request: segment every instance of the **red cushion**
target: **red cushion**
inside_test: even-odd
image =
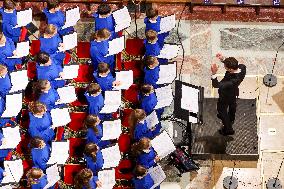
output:
[[[74,178],[78,172],[79,172],[86,167],[84,165],[76,164],[67,164],[65,165],[64,166],[64,182],[69,185],[72,185],[74,182]]]
[[[129,89],[122,91],[122,94],[125,100],[130,102],[136,105],[140,104],[139,103],[138,97],[139,91],[139,89],[138,85],[134,84],[132,85],[131,85]]]
[[[74,112],[70,113],[71,122],[70,122],[68,127],[73,130],[76,131],[78,131],[82,129],[84,125],[85,124],[83,124],[86,117],[87,117],[87,113],[83,112]]]
[[[119,52],[116,56],[116,70],[122,70],[122,54],[120,53]]]
[[[30,47],[30,53],[33,57],[34,56],[39,52],[40,52],[40,40],[32,40]]]
[[[31,139],[29,135],[27,134],[25,134],[21,136],[21,140],[19,144],[18,144],[16,148],[16,152],[21,155],[26,155],[30,154],[30,150],[29,146],[30,140]]]
[[[19,38],[20,43],[21,42],[26,40],[26,38],[28,31],[24,26],[23,28],[22,26],[21,31]]]
[[[75,88],[75,91],[77,96],[77,100],[71,103],[69,103],[73,106],[80,106],[87,105],[87,102],[85,97],[84,94],[86,90],[86,88]]]
[[[80,64],[79,67],[78,73],[78,77],[74,79],[77,82],[88,82],[93,81],[93,67],[91,65],[85,64]]]
[[[29,111],[25,109],[22,109],[21,114],[20,124],[22,128],[28,129],[29,125],[29,114],[28,113]]]
[[[56,130],[55,141],[61,141],[63,139],[64,131],[64,127],[57,127]]]
[[[131,140],[129,135],[127,134],[121,134],[119,138],[118,139],[119,150],[124,153],[129,152],[129,151],[131,147]]]
[[[64,65],[68,64],[71,60],[71,55],[67,52],[65,52],[65,57],[63,63]]]
[[[143,76],[143,72],[142,67],[143,67],[142,65],[142,61],[136,60],[131,60],[133,61],[129,61],[123,62],[124,68],[126,70],[132,70],[133,72],[133,77],[135,78],[139,78]]]
[[[36,62],[29,62],[27,65],[27,75],[30,80],[32,80],[36,78],[37,74],[36,66]]]
[[[129,55],[136,56],[143,56],[145,51],[144,44],[144,40],[142,39],[138,39],[138,38],[136,39],[127,39],[126,42],[126,46],[125,50]]]
[[[77,54],[78,58],[90,58],[90,43],[88,42],[78,42],[77,49]]]
[[[122,118],[121,122],[122,120],[122,125],[126,127],[130,126],[129,125],[128,121],[129,117],[129,116],[133,110],[134,109],[123,109],[122,112]]]
[[[70,141],[69,148],[69,157],[83,157],[84,148],[86,141],[86,139],[78,138],[69,138],[69,143]]]
[[[133,178],[133,174],[130,172],[131,173],[122,174],[119,170],[124,168],[129,169],[131,170],[132,168],[132,162],[130,160],[126,159],[122,160],[119,163],[118,167],[115,168],[115,177],[116,179],[120,179],[131,180]]]
[[[25,176],[28,170],[30,170],[32,168],[33,164],[32,160],[24,160],[22,161],[24,173],[23,177],[24,176]]]

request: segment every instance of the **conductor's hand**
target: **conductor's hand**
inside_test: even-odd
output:
[[[215,63],[214,62],[211,66],[211,70],[213,76],[214,75],[217,73],[218,69],[219,66]]]
[[[220,61],[223,61],[224,60],[224,56],[220,53],[217,53],[216,56]]]

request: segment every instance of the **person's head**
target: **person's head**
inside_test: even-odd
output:
[[[89,94],[89,95],[94,96],[96,96],[101,93],[101,88],[99,84],[95,83],[92,83],[88,86],[87,91]]]
[[[100,16],[105,17],[103,16],[108,16],[111,12],[111,7],[107,4],[100,4],[98,7],[97,12]]]
[[[145,137],[141,139],[137,142],[133,144],[131,149],[132,153],[134,156],[138,156],[140,154],[144,152],[144,153],[148,153],[150,152],[151,144],[151,140],[149,138],[145,138]]]
[[[51,65],[51,60],[49,54],[45,52],[39,52],[37,55],[36,59],[37,63],[41,64],[39,65],[44,65],[46,66]]]
[[[44,34],[46,37],[52,37],[57,33],[57,29],[55,25],[51,24],[48,24],[45,29]]]
[[[150,30],[146,31],[146,38],[149,43],[155,43],[156,42],[158,38],[157,37],[157,32],[153,30]]]
[[[14,1],[12,0],[5,0],[3,3],[3,8],[6,10],[11,11],[15,9],[16,5]]]
[[[47,80],[40,80],[36,81],[33,85],[33,90],[34,100],[36,101],[41,97],[39,96],[43,93],[48,93],[49,89],[50,91],[51,86],[50,82]]]
[[[5,76],[8,72],[7,67],[4,65],[0,64],[0,75],[1,77]]]
[[[158,15],[158,10],[156,9],[150,8],[146,10],[146,16],[150,19],[154,21],[157,19]]]
[[[100,120],[98,116],[96,115],[88,115],[85,120],[84,124],[86,128],[90,128],[93,129],[96,134],[98,134],[98,128],[96,127],[100,122]]]
[[[87,189],[91,189],[91,186],[89,185],[89,181],[92,179],[93,175],[92,171],[90,169],[84,168],[86,169],[82,169],[79,173],[78,172],[74,179],[74,184],[76,189],[83,189],[81,188],[86,187]]]
[[[109,39],[111,35],[110,31],[108,29],[104,28],[103,29],[97,30],[93,35],[93,40],[99,41],[103,41]]]
[[[45,147],[45,145],[46,145],[44,141],[41,137],[37,137],[37,136],[33,138],[32,138],[30,142],[30,147],[33,148],[41,148],[41,149]]]
[[[43,116],[46,112],[47,110],[45,105],[44,104],[37,101],[35,102],[31,102],[29,105],[29,111],[34,115],[39,117]]]
[[[28,180],[29,185],[30,184],[34,184],[39,182],[39,180],[44,174],[42,170],[38,168],[31,168],[27,173],[26,175]]]
[[[134,137],[134,131],[136,126],[139,122],[144,120],[146,118],[146,114],[144,110],[142,109],[134,109],[136,110],[132,111],[128,119],[129,126],[130,130],[130,136],[133,137]]]
[[[59,8],[59,0],[47,0],[47,8],[48,10],[52,10],[57,11]]]
[[[154,92],[154,89],[152,85],[148,84],[143,84],[141,88],[141,93],[144,95],[148,95]]]
[[[108,74],[110,71],[109,65],[106,63],[99,63],[98,65],[98,69],[97,67],[99,75],[104,76],[108,75]]]
[[[223,60],[223,61],[225,69],[230,72],[236,71],[238,68],[238,62],[234,57],[230,57]]]
[[[137,165],[134,170],[134,173],[136,177],[144,177],[147,173],[147,169],[141,165]]]
[[[159,65],[158,59],[156,57],[152,56],[146,56],[144,60],[145,62],[145,64],[148,68],[153,69]]]
[[[96,162],[96,155],[99,149],[99,148],[96,144],[92,143],[88,143],[88,145],[87,143],[84,150],[84,154],[87,156],[91,157],[94,162]]]

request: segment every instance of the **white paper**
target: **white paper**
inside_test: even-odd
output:
[[[199,90],[185,85],[182,85],[182,91],[181,104],[181,108],[189,111],[190,112],[194,113],[198,113],[199,109],[199,103],[198,105],[199,95]]]
[[[68,108],[61,108],[63,109],[58,108],[56,109],[52,109],[51,112],[52,122],[54,127],[64,126],[68,124],[70,122],[71,122],[70,114],[69,113]]]
[[[65,164],[66,161],[69,157],[69,141],[64,141],[60,142],[52,142],[52,149],[50,158],[47,164],[52,164],[56,163],[61,165]]]
[[[17,28],[20,27],[25,26],[32,22],[32,10],[30,7],[29,9],[20,11],[17,12],[17,25],[13,28]]]
[[[120,107],[121,103],[121,91],[119,90],[117,91],[105,91],[105,93],[104,106],[100,112],[101,113],[111,113],[116,112],[119,107]]]
[[[126,6],[121,9],[117,10],[113,12],[113,17],[115,21],[115,32],[118,32],[129,27],[130,27],[131,22],[131,18],[128,10]]]
[[[169,84],[173,82],[175,80],[177,71],[177,66],[175,61],[174,63],[172,63],[164,65],[160,65],[159,80],[158,78],[157,84]]]
[[[131,70],[127,71],[122,71],[116,72],[116,81],[120,81],[121,82],[120,86],[117,86],[113,88],[115,89],[129,89],[129,88],[133,83],[133,71]]]
[[[109,46],[108,53],[105,57],[117,54],[123,51],[125,47],[125,38],[123,35],[122,37],[116,38],[110,41],[109,42]]]
[[[160,55],[156,56],[159,58],[170,59],[177,57],[180,50],[180,47],[177,45],[164,44],[164,45],[160,52]]]
[[[61,28],[64,29],[70,27],[77,25],[76,24],[80,19],[80,12],[79,7],[77,7],[66,11],[65,14],[66,14],[66,18],[65,25]]]
[[[104,162],[103,169],[112,168],[118,166],[118,165],[120,161],[121,157],[118,144],[115,144],[117,145],[111,147],[105,148],[101,150],[103,156]]]
[[[12,149],[16,148],[16,147],[19,143],[21,140],[20,132],[19,127],[19,126],[15,127],[7,127],[3,128],[3,133],[5,142],[3,144],[3,140],[2,142],[2,146],[1,144],[0,149]]]
[[[73,79],[78,77],[78,75],[79,65],[75,64],[76,65],[65,65],[63,68],[63,75],[62,79]]]
[[[48,189],[50,187],[54,186],[60,178],[59,172],[57,164],[56,164],[52,165],[53,166],[47,168],[46,171],[47,179],[48,183],[44,188],[44,189]]]
[[[27,85],[28,85],[29,81],[27,75],[27,70],[23,70],[19,71],[11,72],[11,75],[10,73],[12,87],[10,91],[9,92],[11,93],[22,90],[25,90]]]
[[[161,159],[165,157],[171,153],[176,149],[174,144],[172,140],[166,131],[163,131],[160,135],[156,136],[151,142],[152,146],[157,153],[157,154]]]
[[[73,102],[77,100],[77,97],[75,91],[75,87],[73,86],[65,86],[67,87],[59,88],[57,89],[58,95],[59,93],[60,100],[57,104],[64,104]]]
[[[7,118],[17,116],[20,111],[21,111],[22,107],[22,93],[17,93],[19,94],[12,94],[6,95],[6,108],[3,114],[2,113],[2,117]]]
[[[171,85],[167,85],[167,86],[155,89],[155,91],[157,98],[157,102],[158,100],[156,107],[155,105],[155,109],[157,109],[165,107],[170,106],[173,100],[173,94],[172,94],[173,92],[171,88]]]
[[[166,178],[166,176],[161,166],[158,164],[157,166],[149,168],[148,171],[148,172],[150,175],[154,182],[154,185],[149,189],[153,189],[160,185]]]
[[[6,185],[4,186],[0,186],[0,189],[14,189],[12,188],[16,186],[11,187],[13,186],[11,185]]]
[[[27,41],[23,42],[17,43],[16,48],[16,56],[8,57],[6,58],[21,58],[25,56],[29,55],[29,51],[30,49],[29,45],[29,41]]]
[[[63,36],[63,44],[64,48],[63,49],[59,49],[59,51],[64,51],[72,49],[76,47],[78,43],[77,34],[75,31],[74,33],[66,35]]]
[[[102,187],[99,188],[101,189],[113,189],[113,187],[115,184],[116,183],[115,178],[115,169],[110,169],[112,170],[107,170],[99,171],[98,174],[98,180],[102,183]]]
[[[115,139],[119,138],[119,137],[121,133],[121,121],[119,118],[118,120],[110,121],[105,121],[101,124],[103,124],[103,135],[102,140],[106,140]]]
[[[160,30],[159,34],[162,33],[164,33],[170,31],[174,28],[175,28],[175,14],[172,15],[164,17],[161,18],[160,26]]]
[[[23,175],[23,167],[22,160],[15,160],[13,161],[4,161],[4,165],[6,174],[7,174],[3,179],[1,183],[1,184],[14,183],[18,183]]]
[[[157,111],[153,111],[151,114],[146,117],[147,127],[150,129],[154,128],[159,122],[156,112]]]

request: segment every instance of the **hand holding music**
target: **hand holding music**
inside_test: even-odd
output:
[[[211,66],[211,70],[213,76],[214,75],[217,73],[219,66],[215,63],[214,62]]]

